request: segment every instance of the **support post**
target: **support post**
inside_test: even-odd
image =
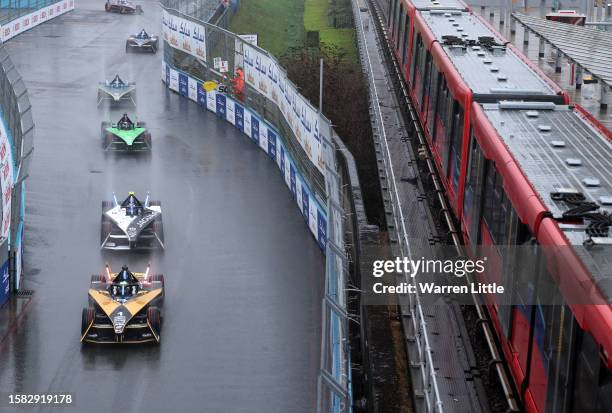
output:
[[[529,43],[529,37],[530,31],[526,26],[524,29],[524,34],[523,43],[524,45],[528,45]]]
[[[545,41],[544,37],[540,35],[539,38],[539,58],[543,58],[545,55]]]
[[[608,85],[601,81],[600,82],[600,109],[603,110],[607,110],[607,105],[608,107],[607,101],[607,97]]]
[[[561,73],[561,64],[563,55],[560,49],[557,49],[557,53],[555,61],[555,72],[557,73]]]
[[[576,90],[580,90],[582,85],[583,73],[582,66],[575,64],[575,86]]]
[[[510,32],[512,35],[516,34],[516,20],[511,14],[510,19]]]
[[[323,63],[323,58],[321,58],[320,61],[320,75],[319,102],[319,111],[322,115],[323,109]]]

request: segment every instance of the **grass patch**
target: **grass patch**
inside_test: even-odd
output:
[[[330,27],[328,12],[330,9],[330,0],[305,0],[304,17],[304,26],[306,31],[318,31],[320,42],[339,47],[347,54],[347,58],[356,62],[357,56],[357,51],[355,46],[352,28],[338,28]],[[346,12],[351,13],[350,7]]]
[[[259,45],[277,57],[281,56],[290,48],[302,45],[304,38],[304,26],[303,22],[304,10],[304,2],[299,0],[241,0],[238,11],[233,17],[230,24],[230,30],[238,34],[255,33],[259,34]]]

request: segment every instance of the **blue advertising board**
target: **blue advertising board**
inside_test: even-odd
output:
[[[197,89],[197,101],[200,106],[206,107],[207,103],[206,98],[206,92],[203,86],[203,83],[198,82]]]
[[[217,93],[216,96],[216,112],[219,117],[226,118],[226,98],[223,94]]]
[[[309,196],[308,192],[304,186],[302,186],[302,200],[303,210],[302,210],[304,217],[307,223],[309,220]]]
[[[236,104],[235,107],[235,124],[236,128],[237,128],[244,133],[245,133],[244,128],[244,108],[240,105]]]
[[[290,166],[290,180],[291,186],[290,186],[292,194],[293,194],[295,198],[296,194],[296,174],[294,166],[291,163]]]
[[[268,153],[270,157],[274,160],[276,160],[276,135],[272,130],[268,128]]]
[[[9,259],[0,268],[0,305],[4,304],[7,300],[9,296]]]
[[[321,249],[325,252],[326,246],[326,240],[327,242],[326,236],[327,224],[325,216],[319,211],[317,211],[317,240]]]
[[[178,76],[179,86],[179,93],[181,96],[188,97],[188,77],[185,75],[179,72]]]
[[[251,136],[254,141],[258,143],[259,141],[259,120],[253,116],[251,118]]]

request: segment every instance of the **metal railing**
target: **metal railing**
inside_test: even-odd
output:
[[[334,132],[329,121],[321,116],[322,154],[325,165],[322,173],[305,151],[278,104],[246,83],[244,92],[235,98],[279,131],[279,136],[294,162],[298,171],[326,212],[327,221],[325,251],[326,255],[325,292],[322,302],[322,322],[320,372],[317,383],[317,411],[339,413],[351,411],[350,386],[349,351],[345,288],[348,268],[344,242],[344,213],[341,203],[340,177],[337,172],[335,148],[331,141]],[[233,73],[240,64],[237,60],[244,59],[243,46],[248,43],[239,36],[211,23],[211,19],[226,27],[238,1],[230,1],[228,9],[209,14],[210,1],[202,0],[196,1],[162,0],[161,5],[170,14],[196,23],[205,29],[206,59],[201,59],[175,48],[164,42],[164,61],[170,66],[202,80],[210,80],[226,85],[231,93],[227,76],[215,67],[215,56],[228,63],[227,73]],[[263,49],[256,47],[257,51],[272,61],[282,70],[275,58]]]

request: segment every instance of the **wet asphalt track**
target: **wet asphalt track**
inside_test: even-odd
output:
[[[47,409],[51,411],[130,412],[301,412],[313,411],[319,360],[320,301],[323,287],[323,257],[289,194],[276,167],[255,145],[225,122],[165,89],[161,82],[161,51],[156,55],[124,54],[125,37],[143,27],[152,33],[160,33],[160,10],[157,2],[145,2],[143,16],[125,16],[103,12],[103,1],[77,0],[77,10],[27,32],[8,42],[9,53],[28,85],[36,124],[35,156],[28,182],[26,240],[26,288],[35,289],[35,298],[17,328],[0,343],[0,392],[73,393],[76,402],[71,409]],[[119,347],[81,348],[79,341],[80,319],[91,274],[101,272],[106,260],[116,268],[126,261],[137,271],[150,260],[154,271],[166,274],[166,295],[161,345],[157,347]],[[158,256],[104,254],[99,251],[100,203],[114,191],[121,195],[133,189],[138,195],[150,189],[153,198],[162,200],[167,250]],[[96,108],[96,84],[118,73],[137,84],[139,119],[146,121],[153,135],[152,157],[104,156],[99,137],[100,121],[112,118],[108,110]],[[21,408],[7,411],[47,411]]]

